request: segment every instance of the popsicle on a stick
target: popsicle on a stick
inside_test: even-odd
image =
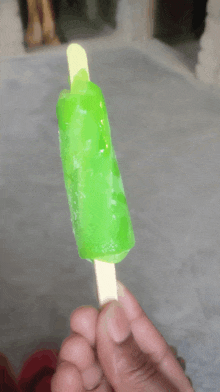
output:
[[[97,281],[99,300],[101,304],[107,302],[111,299],[117,299],[117,292],[115,270],[115,264],[123,260],[129,251],[135,245],[135,240],[131,221],[120,173],[111,139],[110,129],[106,107],[103,95],[100,88],[90,81],[87,57],[84,49],[79,44],[70,44],[67,50],[67,54],[70,77],[70,90],[63,90],[60,94],[56,109],[58,121],[60,149],[65,185],[67,193],[73,230],[78,248],[79,256],[94,263]]]

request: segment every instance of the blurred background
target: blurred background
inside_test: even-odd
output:
[[[204,30],[205,22],[207,0],[181,0],[177,2],[174,0],[155,0],[153,6],[155,9],[154,32],[154,36],[170,43],[174,41],[183,41],[190,38],[199,38]],[[90,33],[85,28],[94,28],[94,34],[98,35],[103,26],[107,24],[113,28],[116,28],[116,13],[118,4],[120,0],[91,0],[91,4],[95,4],[96,14],[94,21],[89,21],[87,13],[87,6],[90,0],[52,0],[52,5],[54,10],[56,23],[60,36],[60,40],[64,42],[69,39],[88,37]],[[23,29],[26,30],[28,22],[28,13],[26,0],[18,0]],[[74,21],[78,19],[78,26],[81,25],[81,30],[74,33]],[[62,24],[63,19],[68,15],[69,22],[72,18],[70,25]],[[71,24],[72,31],[67,30]]]
[[[149,6],[150,10],[153,14],[153,23],[152,36],[174,48],[182,56],[182,60],[192,71],[195,66],[200,48],[199,43],[199,39],[204,31],[205,23],[207,0],[182,0],[177,2],[173,0],[166,1],[162,0],[149,0]],[[118,26],[117,13],[120,3],[122,8],[124,0],[50,0],[56,27],[56,32],[61,43],[66,43],[72,40],[89,38],[94,37],[108,36],[114,33]],[[18,0],[19,11],[17,15],[21,20],[23,35],[24,37],[28,24],[28,9],[26,0]],[[17,0],[3,0],[1,1],[13,4]],[[125,8],[124,13],[127,13]]]

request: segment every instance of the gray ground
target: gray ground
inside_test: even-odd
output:
[[[101,87],[106,99],[113,140],[123,180],[136,238],[136,246],[117,267],[117,276],[136,296],[145,311],[170,344],[177,346],[180,355],[186,359],[187,371],[197,392],[219,392],[220,376],[220,245],[219,237],[220,217],[220,135],[220,93],[195,80],[189,63],[183,59],[189,48],[175,54],[154,39],[145,50],[110,45],[111,39],[101,39],[86,40],[83,44],[88,53],[91,79]],[[39,347],[58,347],[69,332],[69,317],[72,310],[81,305],[90,304],[97,307],[95,281],[92,263],[79,259],[72,231],[59,154],[58,133],[55,109],[60,90],[68,87],[67,80],[66,45],[59,48],[44,50],[12,58],[4,58],[2,66],[3,84],[3,127],[1,133],[0,199],[1,217],[1,286],[0,349],[9,357],[18,373],[25,356]]]

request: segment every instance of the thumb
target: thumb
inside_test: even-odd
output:
[[[109,382],[116,392],[148,391],[157,392],[168,391],[172,392],[177,391],[163,375],[159,374],[156,366],[152,361],[149,355],[145,354],[140,348],[135,340],[131,331],[130,325],[122,306],[118,301],[112,301],[106,305],[99,315],[97,323],[97,329],[96,344],[99,361],[106,376]]]

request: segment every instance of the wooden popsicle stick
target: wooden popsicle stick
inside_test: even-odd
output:
[[[99,304],[102,306],[111,300],[118,300],[117,287],[116,275],[115,264],[110,263],[97,260],[94,260],[95,271],[96,277],[97,288]]]
[[[111,300],[118,300],[117,289],[116,273],[115,268],[115,264],[106,262],[104,261],[94,260],[97,288],[99,304],[102,306]],[[88,59],[87,58],[86,52],[80,45],[76,44],[70,44],[67,49],[67,56],[70,78],[70,82],[72,83],[74,77],[82,68],[86,69],[89,75]]]
[[[86,51],[78,44],[70,44],[67,48],[67,57],[69,70],[70,80],[71,84],[73,81],[74,76],[79,72],[79,70],[83,68],[86,69],[90,79],[88,64],[88,60],[87,58]]]

